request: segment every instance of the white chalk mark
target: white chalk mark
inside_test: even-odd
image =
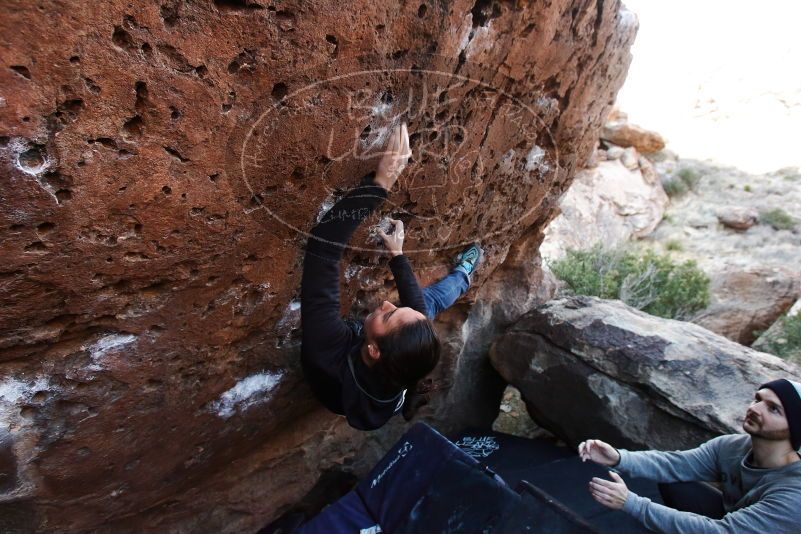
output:
[[[293,328],[299,320],[299,316],[296,312],[301,309],[301,302],[298,298],[290,302],[276,325],[276,329],[280,332],[284,332],[290,324]]]
[[[86,370],[95,372],[105,370],[106,367],[102,364],[102,359],[106,354],[126,345],[136,340],[137,336],[133,334],[110,334],[101,338],[94,343],[88,346],[84,345],[82,348],[90,353],[93,362],[86,367]]]
[[[51,386],[45,377],[38,377],[34,380],[30,380],[24,381],[16,377],[11,377],[0,383],[0,402],[11,404],[15,404],[21,399],[29,399],[35,392],[46,390]]]
[[[97,358],[103,355],[107,352],[111,350],[130,343],[136,340],[137,336],[132,334],[112,334],[103,337],[93,344],[84,348],[89,351],[93,358]]]
[[[388,112],[391,111],[392,107],[390,104],[380,101],[371,109],[372,115],[388,115]]]
[[[323,217],[334,205],[336,201],[336,197],[332,194],[330,194],[325,200],[321,206],[316,217],[316,223],[319,223]]]
[[[20,420],[20,411],[18,406],[24,403],[30,402],[32,398],[37,392],[44,391],[50,391],[52,386],[46,377],[38,376],[34,379],[26,379],[19,377],[8,377],[0,383],[0,424],[9,427],[14,422]]]
[[[291,340],[293,332],[300,328],[301,316],[300,311],[301,307],[301,303],[299,299],[295,299],[288,304],[276,325],[276,332],[279,336],[276,342],[276,346],[280,348],[285,343]]]
[[[24,173],[37,177],[45,171],[49,167],[50,163],[46,155],[40,151],[30,147],[27,143],[23,142],[19,139],[13,138],[8,145],[16,154],[15,166]],[[40,159],[39,163],[35,164],[31,161],[22,161],[23,155],[35,150],[36,156],[34,159]]]
[[[526,160],[526,165],[525,169],[528,171],[538,170],[542,173],[546,172],[551,168],[545,158],[545,152],[541,147],[534,145],[527,155]]]
[[[242,411],[254,405],[267,401],[271,397],[270,392],[277,386],[285,374],[281,371],[276,372],[263,372],[249,376],[241,380],[233,387],[222,394],[220,398],[211,404],[211,409],[216,412],[218,416],[224,419],[228,419],[238,411]]]
[[[350,282],[355,276],[357,276],[361,269],[358,265],[349,265],[345,270],[344,274],[346,282]]]

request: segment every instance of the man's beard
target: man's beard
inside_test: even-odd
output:
[[[751,423],[759,428],[755,430],[750,430],[743,425],[743,430],[754,438],[762,439],[768,441],[781,441],[790,439],[790,433],[789,428],[781,430],[761,430],[761,423],[755,421],[754,418],[750,418],[755,422]]]

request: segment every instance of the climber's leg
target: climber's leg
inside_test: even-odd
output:
[[[426,304],[426,314],[429,319],[433,319],[438,314],[452,305],[468,288],[470,283],[467,275],[461,271],[453,270],[446,276],[440,280],[422,289],[423,296]]]
[[[437,314],[451,306],[469,288],[472,274],[475,270],[483,254],[480,244],[473,244],[457,256],[457,264],[447,276],[436,282],[422,289],[426,307],[426,314],[429,319],[433,319]]]

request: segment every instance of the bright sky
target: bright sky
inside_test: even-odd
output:
[[[801,164],[801,0],[768,0],[761,2],[737,0],[623,0],[628,9],[637,14],[641,25],[632,51],[633,59],[626,82],[618,97],[618,107],[628,114],[630,122],[659,132],[666,138],[669,148],[684,158],[709,159],[721,164],[733,165],[748,172],[761,173]]]

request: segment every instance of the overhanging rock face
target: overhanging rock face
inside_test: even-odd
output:
[[[534,419],[575,445],[587,438],[600,438],[621,447],[673,450],[693,447],[717,435],[740,432],[745,411],[759,385],[777,378],[799,379],[801,369],[776,357],[742,346],[694,324],[655,317],[634,309],[620,302],[588,297],[570,297],[551,301],[527,313],[492,344],[491,355],[493,366],[511,383],[519,389]]]
[[[239,532],[254,530],[311,490],[324,472],[363,472],[404,427],[402,419],[371,435],[359,433],[320,409],[302,380],[298,364],[298,295],[304,237],[324,207],[378,163],[375,154],[391,124],[408,119],[414,156],[383,210],[407,221],[407,249],[423,284],[445,274],[449,259],[467,242],[482,238],[488,255],[468,300],[443,315],[439,324],[448,347],[442,366],[425,385],[432,397],[420,414],[447,429],[495,415],[477,391],[487,386],[486,349],[492,334],[544,297],[536,251],[560,195],[587,157],[628,67],[637,20],[616,1],[351,3],[244,0],[138,3],[112,0],[101,4],[11,2],[4,9],[0,112],[0,234],[0,468],[0,513],[5,527],[19,531],[147,531]],[[391,294],[386,261],[363,229],[355,236],[344,273],[344,311],[355,315]]]

